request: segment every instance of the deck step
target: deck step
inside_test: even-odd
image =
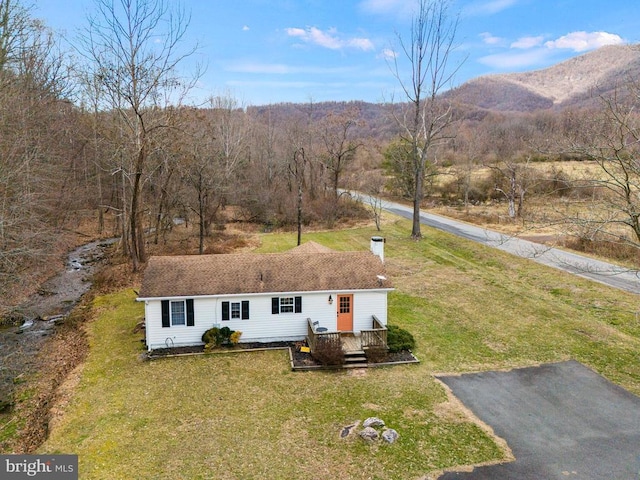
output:
[[[345,364],[367,363],[367,358],[364,356],[345,356]]]
[[[346,357],[353,356],[363,356],[365,355],[365,351],[363,350],[349,350],[351,351],[346,351],[345,354]]]
[[[347,363],[343,365],[343,368],[366,368],[368,367],[368,363],[364,362],[360,363]]]

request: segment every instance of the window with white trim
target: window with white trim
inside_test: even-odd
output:
[[[174,326],[182,325],[186,325],[186,316],[185,301],[171,301],[170,303],[171,325]]]
[[[244,300],[239,302],[235,302],[225,301],[221,302],[221,317],[223,321],[228,321],[234,319],[249,320],[250,316],[249,300]]]
[[[280,300],[280,313],[293,313],[294,311],[294,298],[292,297],[281,297]]]
[[[161,319],[163,328],[169,328],[173,326],[185,326],[189,327],[195,325],[195,318],[194,299],[187,299],[185,300],[173,300],[175,301],[165,300],[161,300]]]
[[[302,313],[302,296],[286,297],[272,297],[272,314],[293,313]]]

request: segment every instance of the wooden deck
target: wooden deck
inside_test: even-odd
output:
[[[362,352],[361,336],[352,333],[346,332],[342,332],[340,335],[343,350],[345,353]]]
[[[387,348],[387,330],[385,326],[380,323],[376,316],[372,316],[372,325],[370,329],[363,330],[357,334],[353,332],[329,332],[327,331],[317,332],[311,318],[307,319],[308,328],[307,331],[307,340],[313,353],[319,341],[340,343],[345,354],[364,354],[364,350],[368,348],[380,347]]]

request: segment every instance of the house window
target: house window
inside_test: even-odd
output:
[[[294,309],[294,298],[292,297],[281,297],[280,300],[280,313],[293,313]]]
[[[173,326],[182,325],[186,325],[185,305],[185,301],[171,301],[171,325]]]
[[[289,313],[302,313],[302,296],[296,296],[294,297],[272,297],[272,314]]]
[[[177,301],[161,300],[161,310],[162,328],[168,328],[172,326],[194,326],[195,322],[194,299],[187,299],[185,300]]]
[[[228,321],[232,319],[237,319],[248,320],[250,316],[249,301],[234,302],[225,301],[221,302],[222,310],[222,321]]]

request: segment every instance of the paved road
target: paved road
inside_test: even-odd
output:
[[[515,457],[515,461],[499,465],[477,467],[471,472],[449,472],[441,476],[439,480],[491,480],[496,479],[543,480],[562,479],[598,480],[606,479],[623,480],[637,479],[640,468],[640,399],[575,361],[570,361],[514,370],[507,372],[491,372],[439,377],[481,420],[491,426],[497,435],[507,441]]]
[[[427,213],[422,213],[420,218],[422,224],[486,245],[502,250],[521,257],[528,258],[542,264],[556,268],[620,289],[637,294],[640,293],[640,272],[623,268],[609,263],[596,260],[587,257],[518,238],[438,215]],[[411,219],[413,212],[412,208],[398,203],[382,200],[382,206],[384,210],[406,218]],[[369,202],[372,197],[362,194],[353,192],[352,195],[364,202]]]

